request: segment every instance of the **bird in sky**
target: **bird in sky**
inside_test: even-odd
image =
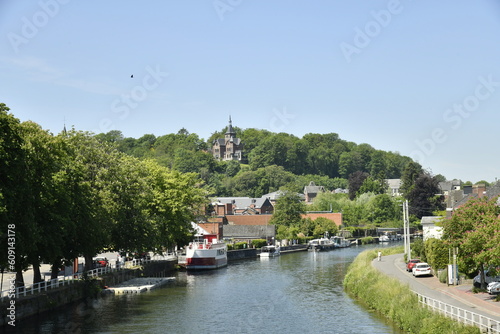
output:
[[[131,75],[131,78],[133,78],[133,75]]]

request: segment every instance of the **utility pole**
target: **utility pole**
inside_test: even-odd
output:
[[[404,248],[404,253],[407,257],[407,261],[409,261],[410,260],[408,255],[407,248],[407,242],[406,219],[406,210],[405,208],[406,202],[403,202],[403,206],[402,204],[403,210],[403,230]]]
[[[405,203],[405,210],[406,210],[405,214],[407,231],[407,244],[408,250],[407,248],[408,260],[412,259],[411,258],[411,253],[410,238],[410,234],[409,215],[409,207],[408,200],[406,200]]]
[[[410,237],[409,217],[408,206],[408,200],[403,201],[403,210],[404,230],[404,253],[405,253],[407,257],[408,262],[411,258]]]

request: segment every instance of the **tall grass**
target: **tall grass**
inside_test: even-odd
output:
[[[479,328],[464,325],[431,311],[423,307],[419,304],[418,297],[411,291],[407,285],[402,284],[399,280],[386,276],[372,266],[372,260],[376,258],[378,249],[365,251],[359,254],[355,260],[350,266],[344,281],[344,287],[349,294],[365,303],[369,307],[378,312],[392,321],[400,328],[410,333],[428,334],[441,333],[467,334],[480,333]],[[392,248],[384,248],[383,251],[384,256],[403,252],[403,247],[396,247]]]

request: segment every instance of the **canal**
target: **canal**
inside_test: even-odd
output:
[[[192,273],[180,272],[175,274],[176,279],[169,285],[151,292],[135,295],[110,296],[98,300],[78,303],[39,317],[18,321],[15,330],[6,333],[158,333],[262,333],[266,332],[287,333],[403,333],[348,296],[343,290],[342,281],[349,265],[360,251],[380,245],[368,245],[335,250],[323,253],[305,252],[286,254],[276,258],[245,260],[230,263],[227,268],[206,272]]]

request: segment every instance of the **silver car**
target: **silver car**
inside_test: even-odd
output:
[[[500,282],[492,282],[488,284],[487,289],[488,293],[492,295],[500,294]]]

